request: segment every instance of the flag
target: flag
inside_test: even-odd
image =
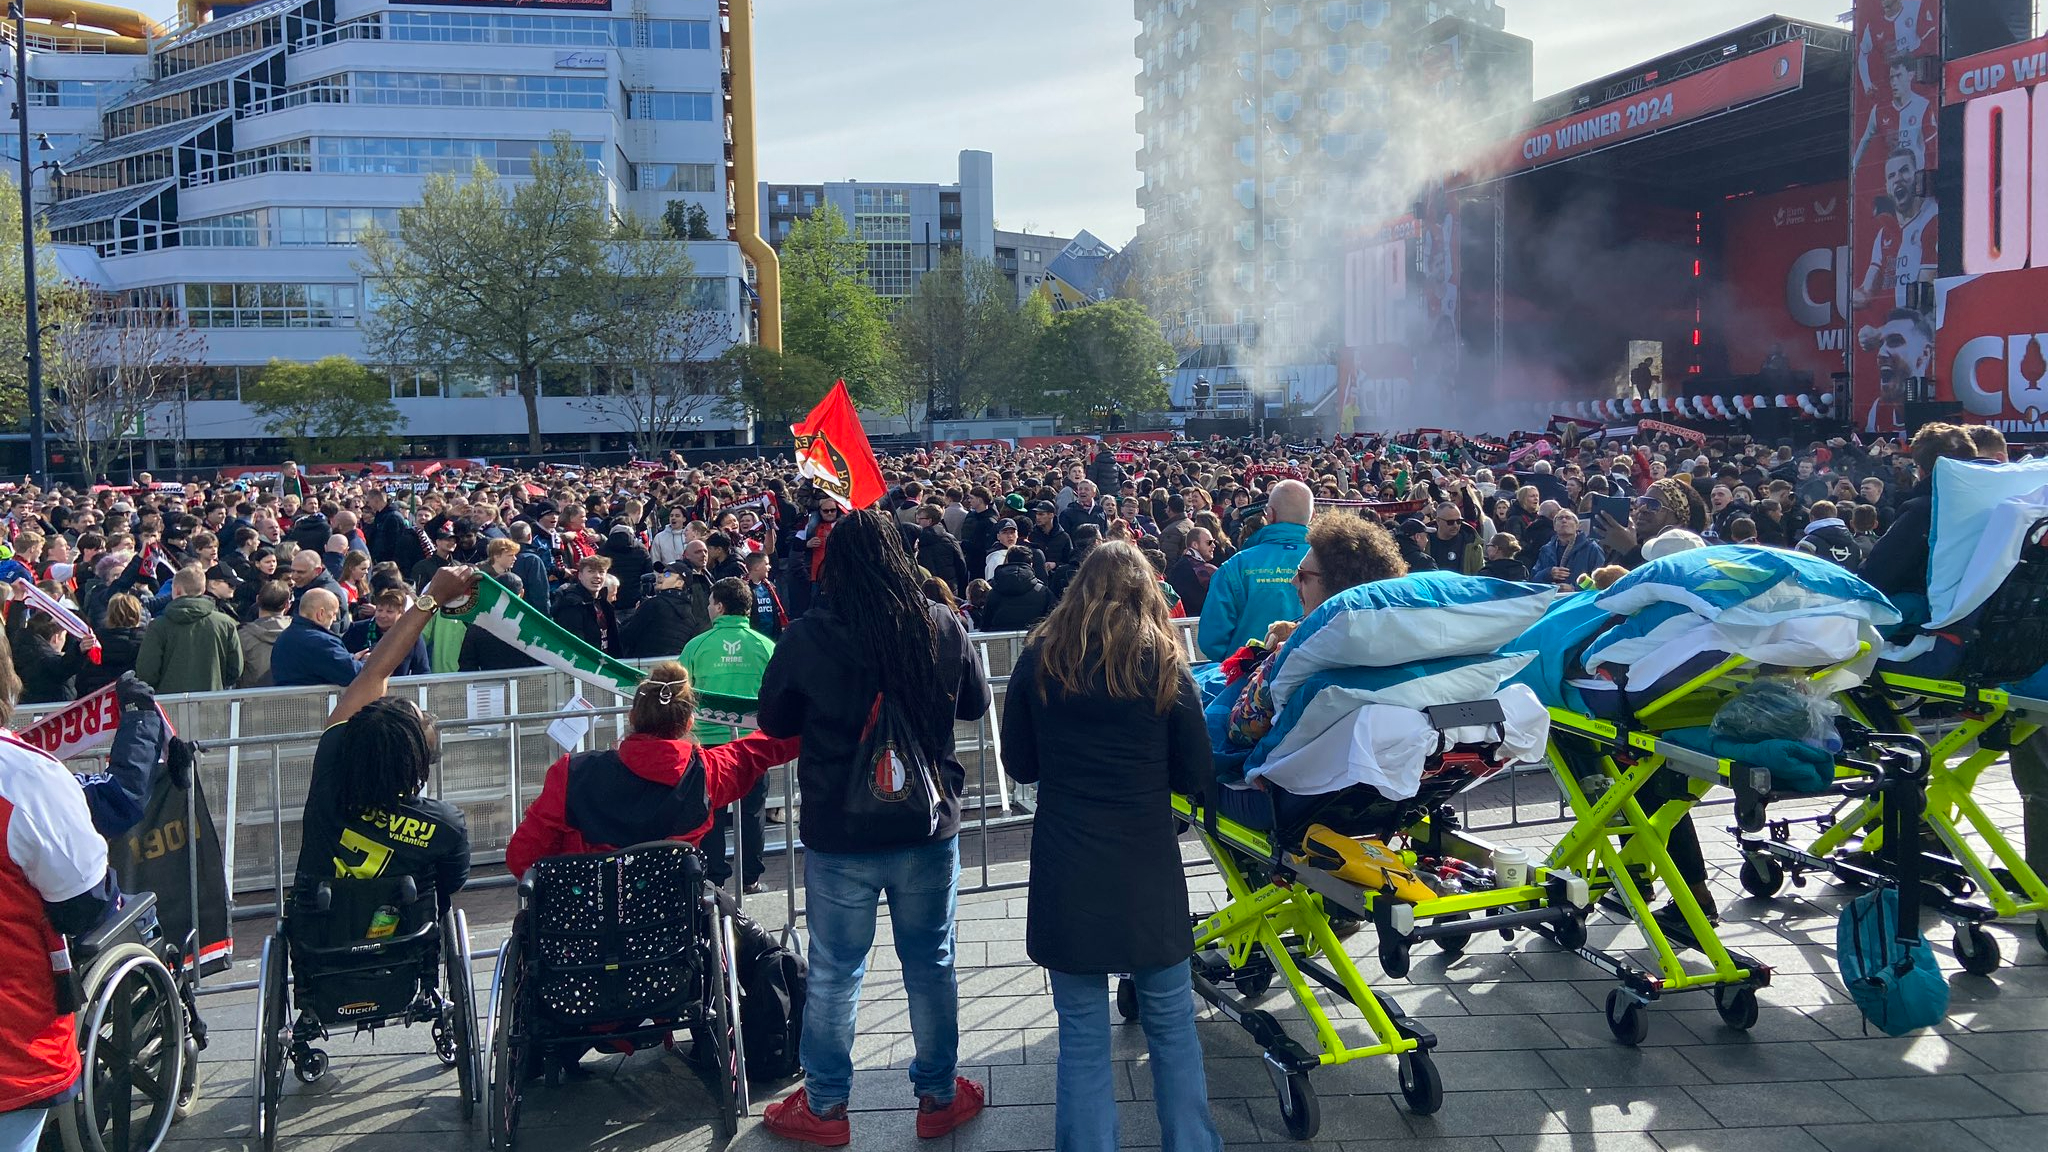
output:
[[[563,628],[525,600],[488,576],[481,576],[475,597],[461,611],[449,613],[471,627],[477,627],[550,667],[603,690],[630,697],[647,675],[641,670],[604,654]],[[697,715],[700,722],[748,728],[757,727],[754,699],[698,692]]]
[[[849,509],[865,508],[879,500],[887,488],[843,380],[838,380],[830,392],[801,423],[792,425],[799,471]]]

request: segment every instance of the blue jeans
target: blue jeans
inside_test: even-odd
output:
[[[953,1099],[958,1045],[958,1009],[954,959],[954,919],[959,871],[957,837],[939,844],[866,854],[804,853],[810,941],[808,991],[800,1053],[808,1102],[819,1115],[849,1099],[853,1069],[851,1059],[860,991],[874,939],[878,898],[887,893],[896,950],[902,968],[915,1047],[909,1075],[917,1095],[945,1104]]]
[[[1112,1080],[1110,1011],[1105,976],[1049,972],[1058,1022],[1059,1053],[1057,1071],[1056,1146],[1061,1152],[1117,1152],[1118,1120]],[[1164,1152],[1220,1152],[1223,1145],[1210,1113],[1202,1055],[1195,1027],[1189,964],[1183,963],[1134,974],[1141,1024],[1146,1036]]]
[[[36,1152],[40,1136],[49,1113],[49,1108],[31,1108],[0,1114],[0,1152]],[[73,1107],[68,1101],[61,1107]]]

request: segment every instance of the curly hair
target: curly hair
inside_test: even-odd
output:
[[[1325,590],[1332,594],[1352,587],[1408,575],[1408,567],[1401,557],[1398,543],[1384,526],[1347,513],[1331,511],[1317,515],[1309,524],[1307,543],[1321,566]]]

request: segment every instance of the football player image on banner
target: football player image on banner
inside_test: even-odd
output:
[[[1856,0],[1854,11],[1855,73],[1852,85],[1849,282],[1854,424],[1866,434],[1901,431],[1908,399],[1935,400],[1931,384],[1925,396],[1914,392],[1914,381],[1930,381],[1934,374],[1932,292],[1919,286],[1932,282],[1938,261],[1939,205],[1931,192],[1932,172],[1938,163],[1937,113],[1940,105],[1941,0]]]

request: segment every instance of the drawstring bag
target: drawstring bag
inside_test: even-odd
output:
[[[1844,984],[1868,1022],[1889,1036],[1900,1037],[1939,1023],[1946,1015],[1951,991],[1923,934],[1901,932],[1898,892],[1890,888],[1861,894],[1845,906],[1838,923],[1837,958]]]
[[[878,848],[920,843],[935,835],[940,826],[944,792],[937,767],[914,726],[894,702],[878,692],[857,746],[845,802],[849,826],[858,829],[862,841]]]

